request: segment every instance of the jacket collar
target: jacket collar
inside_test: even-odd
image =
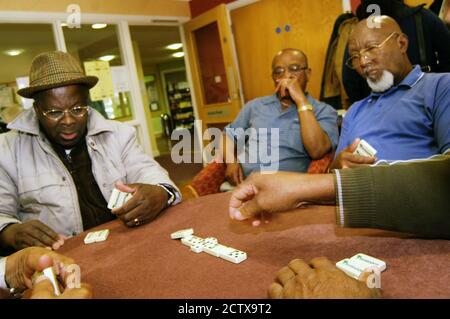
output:
[[[33,108],[31,108],[23,112],[13,121],[7,127],[12,130],[17,130],[17,131],[34,135],[40,135],[40,130],[38,120],[35,112]],[[87,130],[87,136],[91,136],[95,135],[112,130],[110,123],[97,111],[89,107]]]

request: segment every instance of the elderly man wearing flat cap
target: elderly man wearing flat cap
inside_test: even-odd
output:
[[[33,60],[30,72],[30,86],[17,91],[20,96],[34,99],[34,108],[26,111],[8,125],[10,132],[0,135],[0,250],[10,252],[30,246],[50,247],[57,250],[64,243],[64,239],[118,217],[129,227],[137,226],[151,221],[167,207],[181,201],[180,193],[164,169],[145,153],[137,143],[135,129],[122,123],[104,119],[99,113],[89,107],[89,91],[98,81],[97,77],[85,76],[78,62],[68,53],[56,51],[40,54]],[[114,187],[134,195],[122,207],[110,211],[106,206]]]

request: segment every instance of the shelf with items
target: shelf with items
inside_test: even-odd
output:
[[[168,83],[167,88],[167,93],[170,109],[171,114],[174,126],[174,129],[189,129],[193,127],[195,118],[193,109],[192,105],[190,88],[187,86],[187,82],[179,82],[175,83]]]

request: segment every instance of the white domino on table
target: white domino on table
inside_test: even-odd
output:
[[[349,261],[359,263],[366,269],[372,266],[374,266],[378,268],[380,272],[384,271],[386,268],[386,264],[385,262],[381,260],[367,255],[362,253],[359,253],[349,259],[351,260]]]
[[[218,257],[228,261],[232,262],[236,264],[241,262],[247,259],[247,255],[245,252],[235,249],[233,249],[233,251],[223,255],[222,254]]]
[[[344,272],[349,276],[353,278],[358,280],[362,272],[365,270],[358,265],[355,265],[351,263],[350,263],[348,258],[346,258],[336,263],[336,267]]]
[[[216,248],[223,245],[219,245],[218,242],[217,238],[211,237],[207,237],[209,238],[205,238],[202,244],[203,248],[203,251],[213,256],[218,257],[219,257],[219,254]]]
[[[386,263],[381,260],[367,255],[362,253],[358,253],[352,257],[344,259],[336,263],[336,267],[344,272],[352,278],[359,279],[361,274],[368,270],[371,267],[376,267],[381,272],[386,269]]]
[[[203,248],[202,244],[195,244],[191,246],[190,247],[191,251],[196,252],[194,253],[199,253],[203,252]]]
[[[192,235],[185,237],[181,239],[182,244],[183,244],[190,247],[191,246],[195,245],[200,244],[203,242],[203,238]]]
[[[84,243],[87,244],[88,244],[105,241],[108,237],[109,233],[109,230],[107,229],[103,230],[94,232],[89,232],[84,239]]]
[[[187,237],[193,234],[194,232],[192,228],[187,228],[189,229],[185,229],[177,231],[171,234],[171,239],[180,239],[186,237]]]
[[[90,244],[95,242],[97,237],[97,236],[96,232],[91,232],[89,233],[88,233],[86,237],[84,239],[84,243],[86,244]]]

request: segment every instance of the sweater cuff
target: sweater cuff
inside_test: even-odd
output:
[[[371,176],[371,170],[366,168],[356,168],[352,169],[347,169],[335,170],[336,201],[337,205],[337,216],[336,220],[338,225],[342,227],[372,227],[376,222],[376,198],[374,180]]]

